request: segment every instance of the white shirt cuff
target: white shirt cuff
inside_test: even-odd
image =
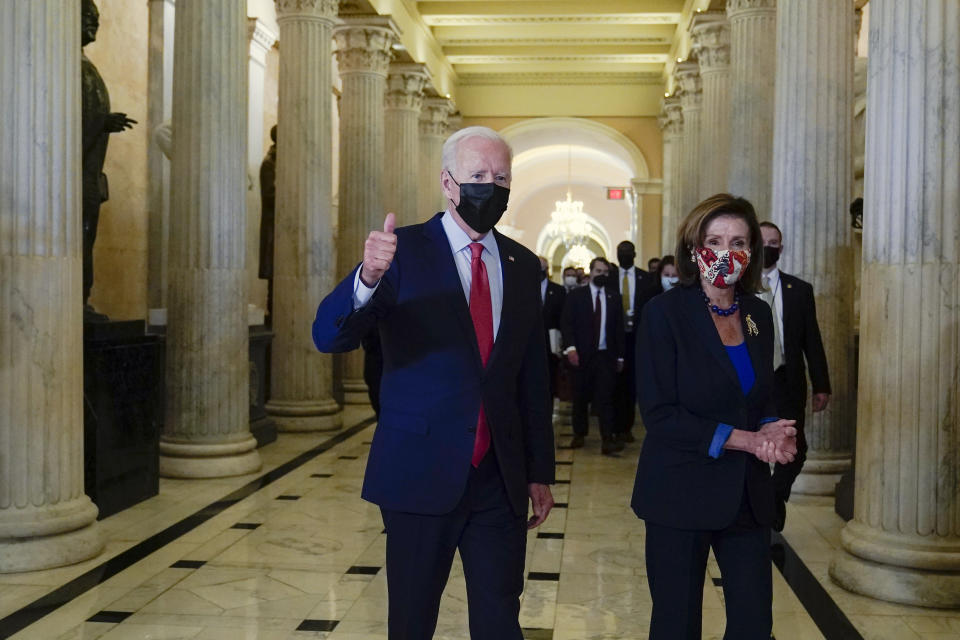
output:
[[[354,310],[362,308],[369,302],[379,285],[379,281],[372,287],[367,287],[360,278],[361,269],[359,267],[356,271],[355,277],[353,299],[353,306]]]

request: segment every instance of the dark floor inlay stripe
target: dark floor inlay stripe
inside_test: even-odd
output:
[[[555,480],[555,484],[570,484],[570,480],[568,479],[557,479],[559,480]]]
[[[557,502],[554,504],[554,508],[568,508],[568,503],[564,502]]]
[[[346,574],[359,575],[376,575],[380,571],[381,567],[369,566],[364,566],[356,565],[350,567],[346,572]]]
[[[233,525],[231,528],[234,529],[253,530],[261,526],[261,523],[251,523],[241,522]]]
[[[524,640],[552,640],[553,636],[553,629],[533,628],[523,628],[522,633]]]
[[[722,585],[722,579],[720,578],[712,578],[713,585],[717,587],[721,587]]]
[[[329,473],[314,473],[316,474],[311,474],[310,478],[311,477],[318,478],[329,478],[333,476],[333,474]]]
[[[177,568],[196,569],[201,567],[205,565],[207,561],[191,560],[179,560],[171,565],[170,568]]]
[[[842,638],[846,640],[865,640],[816,578],[810,571],[781,534],[773,531],[771,551],[773,561],[787,582],[823,635],[827,638]]]
[[[560,573],[546,572],[534,572],[532,571],[528,573],[528,580],[549,581],[559,581]]]
[[[340,621],[334,620],[304,619],[296,629],[298,631],[312,631],[317,632],[334,631]]]
[[[572,465],[573,463],[573,461],[556,461],[556,465]]]
[[[0,620],[0,640],[5,640],[38,620],[141,560],[259,490],[269,485],[339,444],[356,435],[375,422],[375,418],[371,416],[325,441],[314,448],[302,453],[273,470],[262,475],[224,497],[100,564],[60,587]]]
[[[293,501],[297,500],[302,496],[294,495],[280,495],[275,498],[278,500],[284,500]]]
[[[105,610],[97,613],[87,619],[87,622],[116,623],[119,623],[125,620],[132,615],[132,612],[111,611]]]
[[[357,460],[359,456],[346,455],[342,455],[337,459],[344,460]]]
[[[573,447],[569,445],[558,445],[556,448],[559,450],[569,450],[573,449]]]
[[[564,539],[564,533],[546,532],[538,532],[537,538],[542,539]]]

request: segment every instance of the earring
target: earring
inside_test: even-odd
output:
[[[690,254],[690,261],[695,264],[697,263],[697,261],[692,249],[690,249],[691,253]]]

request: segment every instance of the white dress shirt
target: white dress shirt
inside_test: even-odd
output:
[[[541,281],[541,300],[542,304],[545,303],[546,293],[547,289],[547,285],[549,278],[543,278]]]
[[[782,282],[780,278],[780,273],[778,268],[774,267],[769,273],[762,275],[766,278],[770,291],[772,292],[773,306],[773,314],[776,322],[778,323],[779,333],[781,337],[781,351],[783,351],[783,342],[784,338],[783,325],[783,303]]]
[[[595,313],[596,308],[597,294],[600,293],[601,319],[601,325],[598,346],[598,350],[607,350],[607,345],[606,332],[607,308],[605,291],[595,285],[591,281],[589,285],[591,296],[591,307]]]
[[[441,223],[450,247],[468,306],[469,306],[472,277],[472,252],[469,245],[473,242],[454,220],[448,210],[441,218]],[[493,316],[493,329],[495,340],[498,333],[503,305],[503,279],[498,246],[492,230],[478,241],[485,247],[480,257],[486,268],[490,291]],[[360,268],[355,276],[354,291],[354,309],[359,309],[367,304],[380,283],[368,288],[359,278]]]

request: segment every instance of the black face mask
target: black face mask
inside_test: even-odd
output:
[[[778,262],[781,251],[781,247],[763,246],[763,265],[766,270],[772,267]]]
[[[634,265],[635,253],[618,253],[618,262],[620,267],[624,269],[628,269]]]
[[[510,190],[494,183],[457,183],[448,170],[451,180],[460,187],[460,202],[456,207],[456,211],[472,230],[480,234],[484,234],[491,230],[499,221],[507,207]]]
[[[599,288],[603,288],[607,285],[608,281],[608,275],[604,274],[595,276],[592,280],[594,285]]]

